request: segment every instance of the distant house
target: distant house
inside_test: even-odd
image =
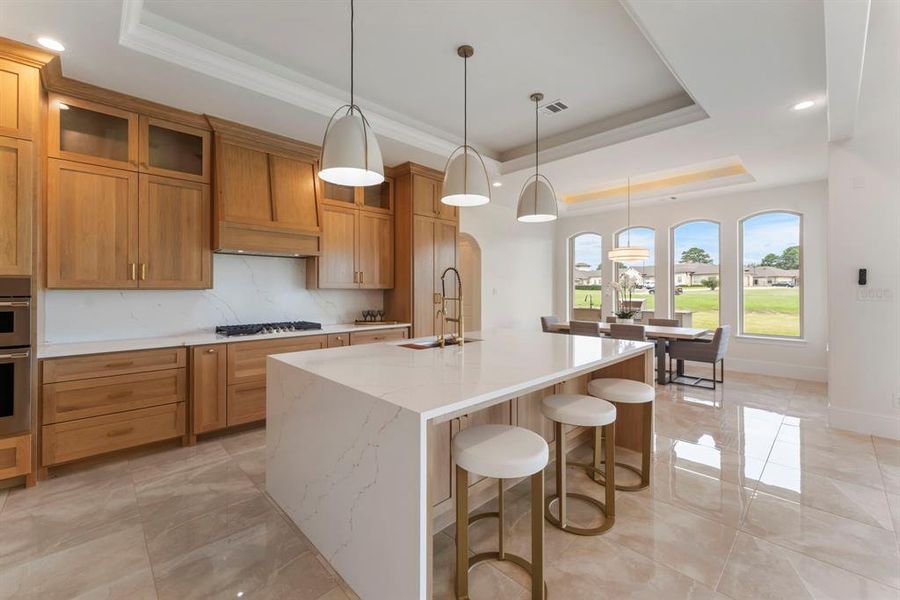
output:
[[[593,269],[581,269],[576,267],[573,271],[573,281],[575,286],[592,285],[601,285],[602,280],[601,271]]]
[[[704,279],[711,278],[718,280],[719,276],[719,266],[714,264],[696,263],[677,263],[675,266],[675,280],[674,284],[680,286],[699,286]],[[655,266],[640,266],[634,268],[642,275],[645,285],[651,286],[655,286]]]
[[[765,266],[756,266],[752,267],[745,267],[743,274],[743,287],[772,286],[776,284],[786,284],[797,285],[799,282],[799,270],[795,269],[783,269],[775,267]]]

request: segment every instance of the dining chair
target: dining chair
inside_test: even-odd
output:
[[[704,340],[693,341],[687,340],[674,340],[669,343],[669,374],[671,382],[708,389],[716,390],[716,383],[724,383],[724,357],[727,350],[731,327],[728,324],[716,329],[712,339],[708,341]],[[690,376],[679,373],[672,377],[672,359],[682,361],[687,360],[696,362],[711,363],[713,367],[713,379]],[[719,363],[721,368],[720,379],[716,377],[716,367]]]
[[[569,330],[570,334],[597,337],[602,337],[599,328],[599,323],[595,321],[581,321],[571,320],[569,324]]]
[[[541,316],[540,319],[543,332],[555,332],[549,326],[559,323],[559,318],[555,316]]]
[[[638,341],[646,341],[645,327],[642,325],[638,325],[614,323],[610,324],[610,338]]]
[[[654,318],[649,318],[648,325],[655,326],[680,327],[680,323],[678,319]]]
[[[617,321],[617,317],[615,316],[608,316],[605,318],[605,322],[608,323],[616,323]]]

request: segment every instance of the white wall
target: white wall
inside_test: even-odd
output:
[[[461,209],[460,230],[473,236],[480,246],[482,253],[482,328],[540,329],[539,316],[552,314],[553,248],[553,224],[525,224],[517,221],[515,210],[495,202],[485,206]]]
[[[826,181],[815,182],[680,201],[662,201],[632,208],[631,225],[655,228],[656,314],[661,317],[668,316],[671,302],[669,274],[670,229],[688,220],[705,219],[720,222],[720,300],[721,322],[732,326],[732,338],[727,357],[728,369],[822,381],[826,379],[827,316],[826,307],[826,212],[827,194]],[[771,340],[738,336],[740,264],[738,253],[739,220],[757,212],[777,209],[793,211],[803,214],[802,250],[803,270],[803,340]],[[555,240],[554,313],[567,319],[568,293],[568,239],[575,234],[590,231],[603,235],[603,257],[612,247],[615,233],[626,226],[624,209],[568,218],[558,220]],[[604,259],[603,281],[613,281],[612,265]],[[603,299],[604,311],[610,313],[613,300],[608,286]]]
[[[44,311],[41,341],[59,342],[163,336],[212,329],[215,325],[295,320],[311,320],[327,324],[352,322],[363,309],[382,309],[383,292],[367,290],[305,290],[305,260],[216,254],[214,258],[214,288],[209,290],[162,291],[148,290],[112,291],[45,290],[41,305]]]
[[[829,377],[829,415],[832,426],[900,439],[900,411],[894,400],[900,393],[900,268],[900,62],[900,4],[893,2],[872,2],[855,133],[850,140],[830,144],[829,157],[828,239],[830,327]],[[868,287],[862,289],[856,282],[858,268],[868,269]],[[866,300],[870,292],[881,300]]]

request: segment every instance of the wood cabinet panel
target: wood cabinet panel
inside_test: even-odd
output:
[[[209,186],[205,184],[151,175],[140,175],[139,212],[140,216],[139,253],[139,287],[154,288],[208,288],[212,287],[211,274],[210,223],[210,199]]]
[[[81,99],[50,93],[48,115],[49,134],[48,155],[55,158],[126,170],[137,170],[138,160],[139,119],[136,113]]]
[[[428,470],[430,499],[432,507],[451,498],[452,494],[453,465],[451,453],[451,429],[454,421],[449,421],[442,423],[429,423],[428,442],[429,469]]]
[[[394,286],[394,234],[393,217],[388,215],[370,214],[366,212],[360,212],[358,218],[358,246],[357,250],[359,278],[360,287],[367,289],[388,289]]]
[[[555,429],[552,421],[543,416],[542,405],[543,398],[556,392],[553,386],[521,396],[516,399],[516,424],[541,435],[549,443],[555,442]]]
[[[378,343],[386,341],[405,339],[409,336],[406,328],[397,328],[395,329],[390,329],[362,332],[354,332],[350,334],[350,341],[351,345],[358,345],[372,343]]]
[[[192,433],[203,433],[224,428],[227,424],[226,379],[227,368],[226,363],[227,348],[225,344],[196,346],[191,349],[191,399]]]
[[[357,245],[358,236],[357,231],[359,213],[356,209],[330,206],[322,208],[323,217],[322,254],[318,260],[318,286],[324,288],[358,288],[358,271],[356,267]]]
[[[141,115],[139,119],[139,171],[165,177],[170,177],[203,183],[209,183],[211,176],[211,135],[209,131],[152,117]]]
[[[268,156],[266,152],[221,140],[216,145],[217,202],[220,208],[219,219],[223,220],[250,223],[271,224],[273,220],[270,199],[270,181],[268,169]]]
[[[439,183],[432,179],[418,175],[412,175],[412,203],[413,213],[417,215],[432,217],[436,216],[437,212],[437,202],[439,202]]]
[[[85,164],[50,159],[48,171],[47,214],[47,286],[51,288],[137,288],[138,196],[138,181],[136,173]]]
[[[185,367],[186,363],[186,348],[171,348],[97,354],[53,359],[45,359],[42,363],[43,383],[47,383],[101,377]]]
[[[43,413],[43,425],[161,405],[186,401],[186,379],[185,368],[150,372],[45,384],[42,391]]]
[[[275,340],[265,340],[234,343],[228,344],[227,357],[227,380],[229,385],[238,383],[257,382],[265,382],[265,364],[267,355],[294,352],[324,348],[327,344],[327,336],[323,335],[310,336]]]
[[[456,266],[457,254],[457,228],[455,224],[440,220],[434,220],[434,293],[442,293],[441,277],[445,269]],[[451,273],[447,279],[447,294],[452,297],[456,297],[456,283],[455,278]],[[447,302],[447,317],[458,318],[459,307],[457,302]],[[440,323],[435,322],[435,332],[440,331]],[[450,323],[451,329],[454,324]]]
[[[275,155],[269,155],[270,183],[271,187],[273,219],[278,225],[305,232],[319,233],[321,229],[317,198],[316,163],[311,159],[306,161]]]
[[[27,474],[31,472],[32,463],[31,456],[32,438],[30,433],[28,434],[0,439],[0,480],[6,479]]]
[[[40,86],[38,69],[0,58],[0,135],[29,140],[33,139],[38,118],[38,113]]]
[[[49,466],[96,455],[182,436],[185,430],[185,404],[181,402],[164,405],[43,426],[42,431],[42,466]]]
[[[228,386],[227,399],[227,426],[231,426],[263,420],[266,416],[266,385],[264,381],[238,384]]]
[[[327,348],[341,347],[350,345],[350,333],[342,333],[340,334],[331,334],[327,336]]]
[[[31,142],[19,139],[0,137],[0,275],[31,275],[32,265],[31,258],[32,254],[31,239],[33,200],[33,148]],[[6,100],[3,95],[2,82],[0,80],[0,105]],[[4,62],[0,58],[0,66]],[[0,106],[0,114],[4,110]]]
[[[413,338],[435,335],[435,326],[436,312],[439,307],[435,302],[435,289],[434,285],[435,277],[435,222],[433,218],[417,215],[413,217],[413,310]]]

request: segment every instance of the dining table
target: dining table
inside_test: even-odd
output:
[[[664,385],[669,383],[666,366],[666,352],[667,342],[671,340],[697,340],[708,334],[710,330],[701,328],[652,325],[644,325],[646,338],[654,341],[656,345],[657,375],[657,383]],[[567,334],[571,331],[568,321],[561,321],[548,326],[548,331],[555,333],[562,333]],[[597,322],[598,332],[602,335],[611,333],[610,323],[602,322]],[[683,369],[683,361],[679,361],[678,368],[680,374]]]

